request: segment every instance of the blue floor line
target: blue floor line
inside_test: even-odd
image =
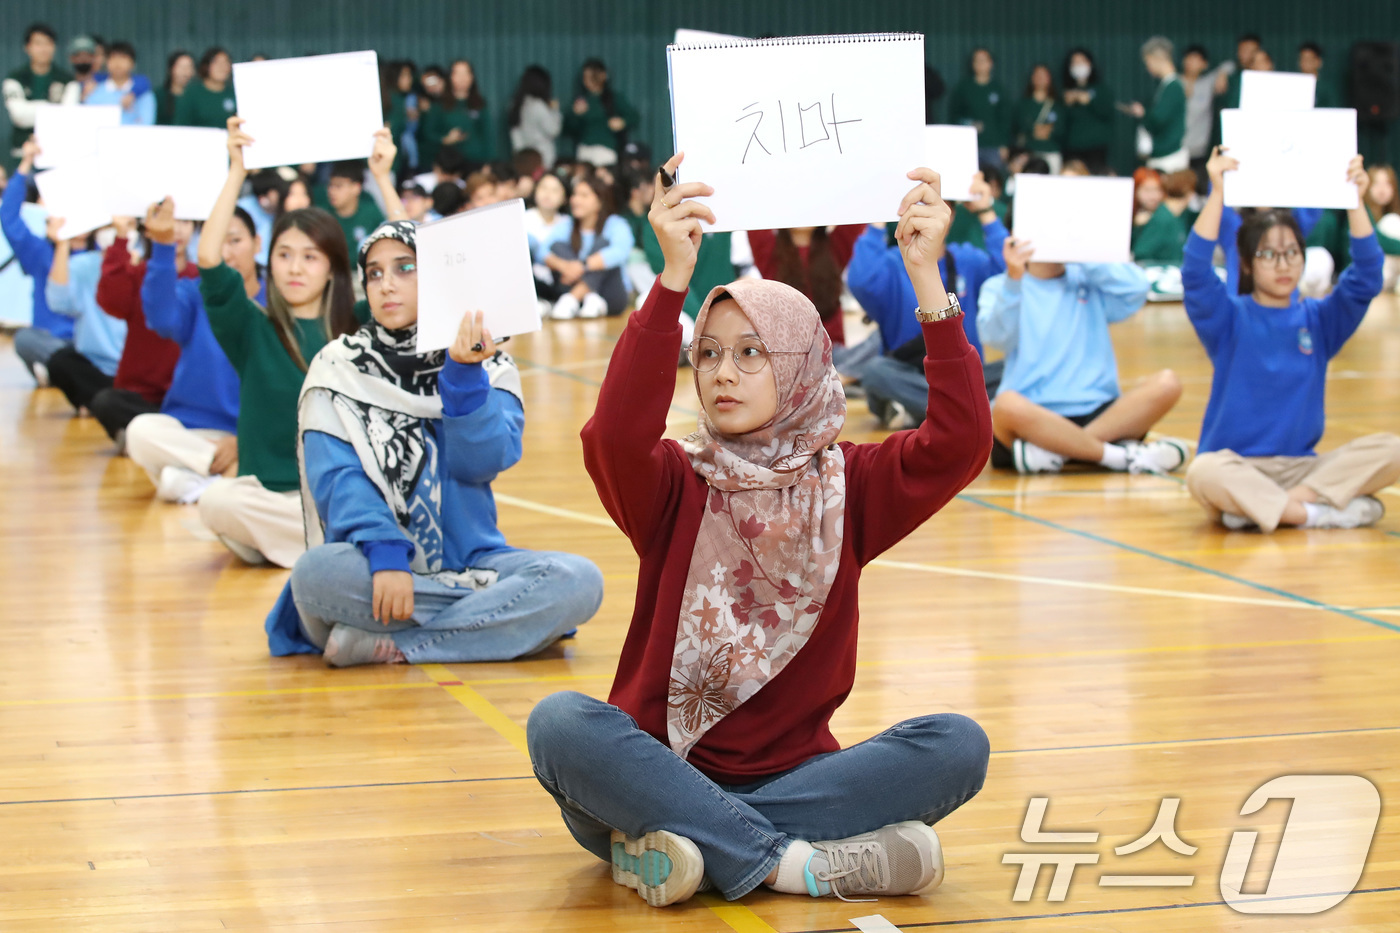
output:
[[[1033,522],[1037,524],[1122,550],[1168,563],[1183,568],[1206,574],[1260,591],[1378,626],[1394,632],[1400,632],[1400,626],[1389,622],[1260,583],[1255,582],[1204,566],[1115,540],[1090,532],[1074,528],[983,500],[973,495],[959,494],[958,499],[969,502],[984,508]]]

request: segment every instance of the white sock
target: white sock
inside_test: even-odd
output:
[[[778,865],[777,878],[770,887],[779,893],[802,894],[810,894],[806,881],[808,862],[814,854],[813,870],[825,870],[829,867],[823,854],[814,849],[809,843],[801,840],[791,840]]]
[[[1300,527],[1305,528],[1315,527],[1325,514],[1328,507],[1315,502],[1303,502],[1306,514],[1305,520]]]
[[[1099,463],[1107,469],[1120,472],[1126,471],[1128,467],[1128,457],[1126,449],[1116,444],[1105,442],[1103,446],[1103,453]]]

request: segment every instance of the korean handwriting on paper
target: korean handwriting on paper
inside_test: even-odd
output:
[[[784,153],[803,150],[827,142],[834,143],[838,153],[844,153],[841,141],[841,126],[862,122],[860,118],[837,119],[835,97],[834,92],[827,100],[805,103],[801,100],[791,101],[774,101],[777,114],[775,121],[769,115],[766,102],[756,101],[744,107],[735,123],[749,122],[750,133],[744,144],[741,163],[746,165],[748,158],[759,156],[758,150],[769,156],[780,150]]]

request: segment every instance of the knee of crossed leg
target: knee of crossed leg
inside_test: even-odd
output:
[[[1172,369],[1164,369],[1155,375],[1156,389],[1163,398],[1170,400],[1171,404],[1175,404],[1179,400],[1183,390],[1182,384],[1178,375]]]
[[[293,568],[290,581],[294,600],[299,603],[308,602],[325,602],[319,596],[328,591],[342,595],[348,590],[348,579],[354,568],[348,564],[358,563],[363,564],[364,560],[355,545],[344,543],[322,545],[308,550],[298,558]]]
[[[1376,436],[1377,442],[1385,453],[1388,462],[1393,471],[1400,472],[1400,437],[1392,433],[1383,433]]]
[[[985,730],[975,720],[961,714],[951,713],[946,715],[945,734],[955,743],[953,747],[966,768],[965,772],[971,794],[975,794],[982,788],[988,767],[990,752],[990,742]]]
[[[586,743],[587,708],[600,702],[575,691],[561,691],[545,697],[532,709],[527,721],[526,734],[528,752],[535,769],[553,779],[552,765],[561,760],[560,750]]]

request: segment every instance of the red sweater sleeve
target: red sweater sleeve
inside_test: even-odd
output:
[[[102,267],[96,295],[97,304],[110,316],[129,321],[134,310],[140,310],[140,291],[144,273],[144,265],[132,266],[128,243],[125,238],[118,237],[104,253]]]
[[[632,315],[613,352],[594,414],[581,431],[585,465],[606,510],[629,539],[640,556],[647,551],[663,508],[674,463],[663,440],[669,407],[675,388],[675,376],[682,332],[679,317],[687,292],[674,292],[662,286],[658,277],[641,309]]]
[[[977,477],[988,461],[992,442],[991,418],[980,358],[967,341],[960,318],[922,325],[926,348],[924,367],[929,389],[927,416],[919,429],[893,433],[881,443],[853,446],[847,455],[848,487],[864,491],[854,515],[847,513],[846,530],[854,536],[854,551],[862,566],[908,535]]]

